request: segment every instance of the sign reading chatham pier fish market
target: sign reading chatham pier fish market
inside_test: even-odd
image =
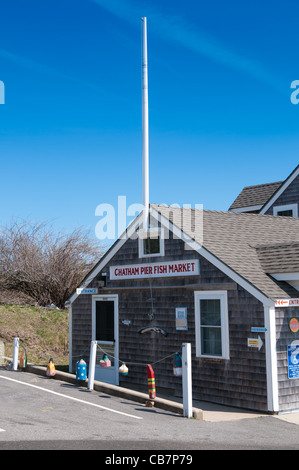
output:
[[[191,260],[183,260],[176,262],[161,262],[140,264],[113,266],[110,267],[110,280],[146,278],[178,276],[190,276],[199,275],[199,259],[193,259]]]

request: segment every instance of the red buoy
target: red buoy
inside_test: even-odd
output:
[[[151,399],[155,399],[156,395],[155,380],[154,372],[152,366],[148,364],[147,367],[148,388],[149,394],[149,398]]]

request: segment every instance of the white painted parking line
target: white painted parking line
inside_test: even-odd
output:
[[[76,398],[66,395],[41,387],[31,384],[14,379],[0,375],[0,378],[7,380],[27,386],[41,390],[64,398],[79,402],[88,405],[100,408],[110,412],[136,419],[142,419],[144,418],[140,417],[123,412],[115,410],[112,409],[101,405],[96,404]]]
[[[0,432],[5,432],[5,430],[0,428]]]

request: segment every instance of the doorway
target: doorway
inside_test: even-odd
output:
[[[93,296],[92,309],[92,337],[93,341],[97,341],[97,348],[95,372],[95,380],[101,381],[107,383],[117,385],[119,384],[118,363],[118,295],[102,295],[100,296]],[[104,367],[100,366],[100,361],[106,354],[111,362],[111,367]]]

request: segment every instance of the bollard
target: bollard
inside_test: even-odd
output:
[[[93,390],[94,386],[95,366],[96,360],[97,342],[96,341],[92,341],[91,343],[90,354],[89,368],[88,381],[88,388],[89,390]]]
[[[18,362],[19,344],[19,338],[17,337],[18,338],[14,338],[13,358],[13,365],[12,370],[16,371],[18,368]]]
[[[191,343],[182,343],[182,370],[183,392],[183,416],[190,418],[192,417],[192,385],[191,362]]]

